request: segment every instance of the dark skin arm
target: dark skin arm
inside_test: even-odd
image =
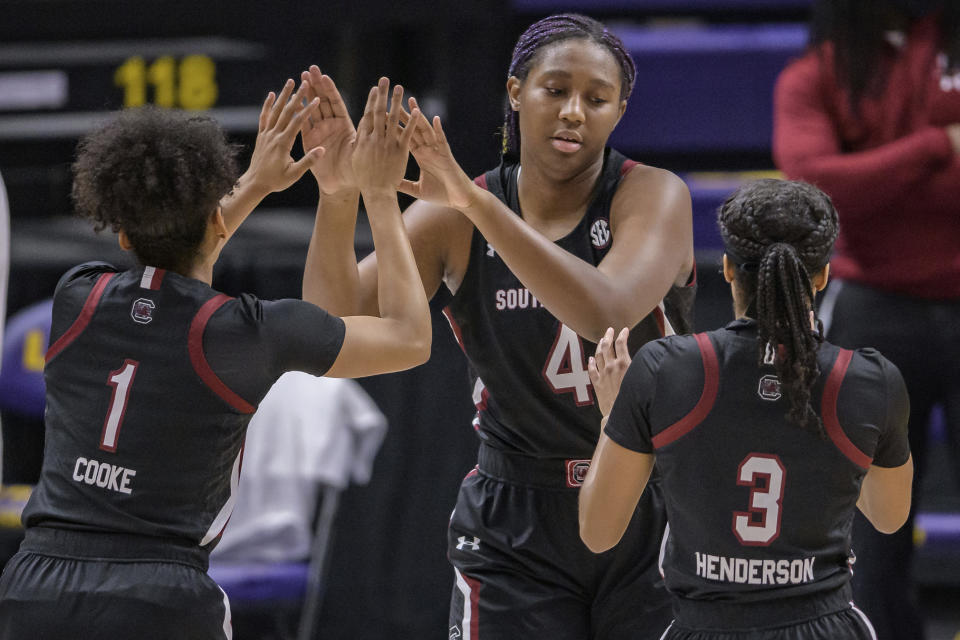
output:
[[[635,325],[655,307],[674,283],[682,284],[692,269],[693,261],[691,203],[686,185],[670,172],[638,165],[623,179],[612,204],[611,222],[614,243],[602,262],[596,267],[562,249],[513,212],[497,198],[471,181],[457,164],[447,143],[438,117],[431,123],[419,118],[411,150],[421,169],[420,181],[413,183],[405,180],[400,189],[405,193],[459,211],[474,224],[497,251],[513,272],[559,320],[587,339],[597,342],[609,326],[620,328]]]

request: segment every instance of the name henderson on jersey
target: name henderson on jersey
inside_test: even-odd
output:
[[[736,558],[712,555],[695,551],[696,561],[696,576],[712,580],[743,584],[767,585],[772,584],[799,584],[814,581],[813,569],[815,557],[789,560],[756,559]]]

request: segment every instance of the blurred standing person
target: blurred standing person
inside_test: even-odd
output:
[[[819,0],[814,7],[810,50],[781,73],[775,92],[773,151],[776,164],[789,177],[812,182],[832,196],[838,210],[842,229],[832,264],[836,278],[824,298],[821,309],[829,341],[844,347],[875,346],[901,369],[911,398],[910,441],[919,479],[924,467],[927,424],[933,404],[944,403],[951,441],[957,453],[960,428],[960,5],[949,0]],[[912,525],[889,537],[877,533],[859,516],[854,531],[854,550],[858,555],[854,578],[854,597],[875,623],[880,640],[924,638],[924,633],[911,573]]]

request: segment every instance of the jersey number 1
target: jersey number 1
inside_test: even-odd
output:
[[[748,512],[733,512],[733,532],[743,546],[767,546],[779,536],[781,521],[781,502],[783,497],[785,468],[777,455],[752,453],[743,460],[738,469],[737,485],[752,487],[750,494],[750,506]]]
[[[104,424],[99,448],[106,451],[112,452],[116,451],[119,432],[122,425],[133,380],[139,364],[137,361],[126,359],[120,368],[110,373],[106,384],[112,387],[112,394],[109,407]]]
[[[543,374],[554,393],[573,393],[576,405],[581,406],[593,404],[592,386],[587,369],[582,341],[579,335],[566,325],[561,323],[555,343],[549,353],[548,358],[543,370]]]

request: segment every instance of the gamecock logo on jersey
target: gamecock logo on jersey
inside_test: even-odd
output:
[[[777,401],[781,396],[781,383],[777,377],[773,375],[764,375],[759,382],[758,394],[762,399],[770,401]]]
[[[131,316],[134,321],[141,324],[149,324],[153,319],[152,314],[156,305],[152,300],[144,298],[140,298],[134,301],[131,311]]]
[[[591,242],[595,248],[600,249],[607,247],[610,241],[611,234],[607,220],[603,218],[598,218],[592,225],[590,230]]]
[[[568,487],[577,487],[582,486],[590,466],[590,460],[566,460],[566,467],[567,473],[566,481]]]

